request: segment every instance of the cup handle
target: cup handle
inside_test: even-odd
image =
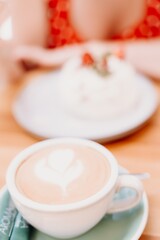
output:
[[[117,194],[123,188],[128,188],[133,190],[136,192],[135,196],[130,197],[123,199],[113,200],[109,209],[107,212],[109,214],[121,212],[128,210],[134,207],[141,201],[143,194],[143,186],[140,180],[133,176],[123,175],[124,176],[119,176],[118,181],[116,192]]]

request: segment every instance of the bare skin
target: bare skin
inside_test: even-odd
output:
[[[90,51],[88,50],[105,52],[108,50],[117,49],[120,43],[118,42],[114,42],[109,41],[110,37],[120,32],[127,27],[137,23],[145,16],[145,4],[146,0],[141,1],[137,0],[77,0],[70,0],[70,19],[76,32],[78,33],[85,42],[80,45],[74,45],[52,50],[45,49],[47,32],[48,32],[47,26],[47,7],[46,0],[13,0],[11,6],[13,21],[14,43],[14,50],[10,52],[16,63],[22,60],[32,62],[45,67],[56,67],[61,65],[70,57],[76,54],[80,54],[85,51]],[[155,40],[130,42],[123,43],[126,54],[126,58],[137,68],[141,71],[156,78],[160,78],[159,61],[160,63],[160,45],[159,38]],[[108,41],[103,42],[104,39],[108,39]],[[26,9],[22,13],[21,9]]]

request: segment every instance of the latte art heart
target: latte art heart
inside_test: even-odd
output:
[[[46,204],[56,204],[56,205],[73,203],[76,202],[81,201],[95,194],[103,188],[108,180],[110,176],[110,167],[106,157],[96,150],[90,147],[73,144],[58,144],[54,146],[47,147],[38,151],[26,159],[22,163],[17,170],[16,175],[16,185],[19,191],[25,196],[31,200],[39,203]]]
[[[74,151],[73,151],[69,149],[65,149],[63,150],[59,150],[55,151],[48,156],[48,158],[41,159],[37,164],[35,168],[35,173],[40,179],[45,181],[48,182],[59,185],[62,189],[64,194],[68,193],[67,192],[66,190],[67,186],[82,174],[84,167],[81,161],[77,159],[75,161],[74,156]]]

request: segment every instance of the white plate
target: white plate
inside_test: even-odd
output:
[[[13,114],[18,123],[25,129],[31,133],[42,138],[65,137],[80,137],[98,141],[100,142],[118,139],[130,134],[138,129],[149,120],[156,110],[157,106],[157,96],[154,88],[151,82],[145,77],[139,74],[137,76],[136,80],[140,90],[141,94],[140,100],[136,107],[120,117],[110,120],[94,121],[81,119],[70,114],[64,111],[57,93],[57,84],[60,74],[54,71],[54,72],[43,73],[42,75],[34,77],[22,91],[18,95],[13,105]]]

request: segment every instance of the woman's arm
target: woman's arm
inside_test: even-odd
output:
[[[23,74],[24,70],[19,62],[15,61],[15,57],[14,52],[17,47],[22,45],[31,46],[37,46],[41,47],[46,45],[47,27],[47,16],[46,18],[47,10],[47,0],[11,0],[10,3],[10,12],[12,17],[13,31],[13,41],[2,41],[0,38],[0,72],[3,73],[3,79],[10,80],[17,79]]]
[[[13,51],[13,47],[11,42],[9,41],[4,41],[0,39],[0,74],[1,78],[0,81],[13,81],[20,77],[23,73],[24,72],[22,68],[18,65],[20,64],[15,64],[14,56]]]
[[[94,50],[92,51],[102,52],[108,49],[111,49],[111,51],[117,51],[121,47],[123,51],[124,49],[124,53],[126,60],[130,62],[136,69],[145,74],[156,79],[160,79],[160,39],[156,38],[158,39],[146,40],[125,41],[116,41],[118,42],[112,41],[100,43],[97,43],[89,44],[91,51]]]
[[[84,52],[89,51],[98,54],[104,53],[107,51],[115,51],[121,47],[124,49],[126,58],[135,68],[142,72],[155,78],[160,79],[160,40],[159,39],[155,40],[149,40],[143,41],[139,40],[132,42],[90,42],[78,45],[68,46],[54,50],[47,50],[40,48],[32,47],[34,48],[22,47],[15,51],[15,56],[17,60],[21,59],[25,59],[32,62],[36,63],[41,66],[48,67],[52,67],[60,65],[64,63],[68,58],[78,54],[82,54]]]
[[[46,42],[47,30],[47,1],[43,0],[12,0],[10,4],[11,13],[12,17],[13,29],[13,39],[16,44],[25,45],[34,45],[45,46]]]
[[[155,39],[157,40],[145,40],[141,41],[129,42],[125,44],[126,57],[128,61],[129,61],[140,71],[154,78],[159,79],[160,79],[160,39]]]

